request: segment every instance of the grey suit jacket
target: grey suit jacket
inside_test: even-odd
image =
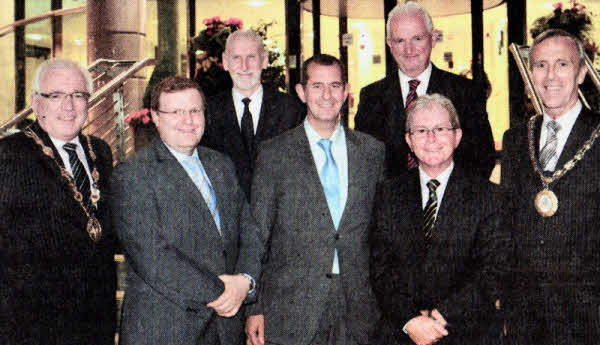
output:
[[[300,126],[262,144],[259,150],[251,196],[253,213],[263,234],[262,238],[271,243],[264,263],[257,304],[250,307],[249,314],[265,314],[265,339],[270,342],[285,344],[308,344],[316,334],[318,323],[324,311],[335,247],[338,251],[342,284],[347,306],[347,324],[358,343],[368,343],[368,334],[378,316],[373,293],[369,283],[369,254],[367,230],[375,196],[376,183],[384,177],[384,147],[382,143],[367,135],[345,128],[348,157],[348,196],[337,236],[303,125]]]
[[[232,318],[224,318],[214,315],[214,311],[204,305],[219,296],[225,288],[217,275],[243,272],[255,277],[260,276],[260,259],[263,253],[256,226],[252,219],[247,202],[238,184],[232,162],[222,154],[206,148],[198,147],[199,157],[215,190],[221,219],[221,236],[200,193],[183,168],[161,140],[157,139],[151,145],[117,168],[113,176],[114,194],[112,200],[114,211],[114,224],[130,266],[122,313],[120,344],[195,344],[211,319],[216,319],[211,325],[217,325],[222,345],[240,344],[243,328],[241,313]]]

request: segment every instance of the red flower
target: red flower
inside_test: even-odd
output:
[[[140,109],[142,110],[135,111],[129,114],[125,119],[125,123],[135,126],[141,122],[144,124],[148,124],[151,120],[150,114],[150,110],[148,109]]]

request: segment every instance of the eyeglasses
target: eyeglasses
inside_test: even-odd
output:
[[[417,138],[424,138],[428,136],[430,132],[435,136],[444,136],[455,130],[456,130],[456,128],[450,127],[435,127],[431,129],[425,128],[420,128],[412,129],[409,133]]]
[[[197,108],[190,109],[192,110],[177,109],[173,111],[166,111],[158,110],[159,113],[167,114],[167,115],[179,118],[183,117],[186,113],[188,113],[193,117],[197,117],[201,115],[204,113],[203,109]]]
[[[49,100],[49,101],[59,103],[64,101],[67,97],[71,97],[74,102],[83,103],[87,103],[88,99],[90,98],[90,94],[86,92],[77,91],[71,93],[55,92],[47,93],[35,92],[39,95]]]

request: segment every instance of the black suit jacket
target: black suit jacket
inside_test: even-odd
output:
[[[481,176],[488,180],[495,163],[495,152],[493,138],[486,111],[486,100],[483,90],[478,90],[474,83],[470,80],[439,69],[434,64],[426,94],[439,93],[449,98],[453,103],[458,113],[463,133],[461,142],[455,153],[454,158],[457,165],[464,168],[475,171]],[[395,71],[385,78],[362,88],[360,95],[360,101],[355,119],[355,129],[372,135],[385,143],[386,147],[386,163],[388,176],[397,176],[407,169],[407,155],[411,151],[405,140],[405,127],[406,117],[398,73]]]
[[[375,332],[375,344],[414,344],[401,328],[411,319],[419,315],[421,310],[431,310],[437,308],[449,323],[449,335],[441,340],[440,344],[493,344],[499,340],[502,328],[499,316],[495,309],[494,302],[501,297],[500,281],[506,273],[511,244],[509,236],[502,223],[500,196],[491,183],[468,175],[456,166],[451,175],[440,206],[432,237],[427,243],[422,228],[424,223],[418,168],[380,184],[370,234],[371,253],[370,258],[371,282],[383,315]]]
[[[534,202],[537,193],[543,189],[540,179],[533,170],[528,152],[527,124],[507,130],[504,139],[504,154],[502,162],[502,182],[511,196],[512,227],[516,248],[512,282],[509,286],[507,303],[510,313],[508,332],[515,342],[521,344],[596,344],[600,336],[600,235],[598,228],[600,212],[600,144],[597,140],[583,158],[557,182],[551,184],[550,188],[558,198],[558,210],[552,217],[544,218],[535,211]],[[561,167],[574,156],[600,122],[600,115],[584,108],[575,122],[558,162],[557,168]],[[540,116],[535,123],[534,138],[536,157],[539,153],[539,136],[542,119]]]
[[[206,129],[200,144],[228,155],[234,163],[239,183],[247,198],[249,200],[255,157],[250,156],[245,147],[243,138],[236,114],[231,89],[216,96],[208,102],[206,112]],[[298,99],[287,94],[279,92],[274,88],[263,85],[263,97],[258,125],[255,136],[255,148],[260,142],[274,137],[300,124],[306,114],[306,109]]]
[[[86,230],[88,219],[80,205],[74,200],[73,192],[54,161],[43,153],[40,147],[30,138],[21,132],[0,140],[0,248],[0,262],[0,314],[3,321],[0,330],[0,344],[108,344],[114,342],[116,310],[116,274],[114,260],[115,244],[106,197],[109,190],[108,182],[112,169],[112,154],[109,146],[100,139],[92,137],[92,146],[97,156],[96,165],[99,172],[99,187],[101,194],[96,215],[102,226],[102,238],[96,243],[90,239]],[[57,151],[47,135],[36,122],[31,127],[47,146],[51,147],[59,163],[63,164]],[[86,154],[89,167],[93,167],[84,136],[79,137]]]

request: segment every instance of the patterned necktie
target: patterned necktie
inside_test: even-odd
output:
[[[214,220],[219,233],[221,234],[220,214],[217,205],[217,201],[216,194],[210,183],[207,175],[198,157],[190,157],[183,160],[182,163],[188,168],[187,170],[191,173],[191,177],[194,183],[200,192]]]
[[[69,157],[69,162],[71,166],[72,174],[77,190],[81,193],[83,198],[82,201],[84,206],[89,207],[90,196],[91,192],[90,187],[90,182],[86,171],[76,152],[77,144],[71,143],[67,143],[63,145],[64,150],[68,153]]]
[[[428,239],[431,237],[431,234],[435,224],[437,207],[438,203],[437,197],[436,190],[440,184],[440,182],[432,178],[427,184],[429,191],[429,197],[428,201],[424,210],[424,217],[425,221],[424,223],[423,230],[425,233],[425,238]]]
[[[416,91],[418,86],[421,82],[417,79],[413,79],[408,82],[409,84],[409,92],[405,104],[405,113],[412,107],[418,96]],[[418,162],[415,158],[413,154],[409,151],[407,159],[407,165],[409,170],[413,169],[418,167]]]
[[[340,194],[339,185],[340,181],[338,169],[332,154],[331,149],[332,140],[322,139],[317,143],[324,151],[326,155],[326,161],[321,170],[320,177],[327,201],[328,207],[337,233],[342,213],[342,211],[340,204]],[[335,248],[334,257],[332,268],[332,273],[339,274],[339,262],[337,248]]]
[[[321,139],[317,144],[324,150],[326,157],[326,161],[321,170],[320,178],[325,194],[330,212],[334,225],[337,231],[341,216],[340,203],[340,195],[339,186],[340,180],[337,166],[331,152],[331,140]]]
[[[409,91],[406,99],[405,106],[405,111],[407,111],[411,108],[418,96],[417,93],[417,88],[420,83],[421,82],[417,79],[413,79],[408,82],[409,84]]]
[[[252,116],[249,109],[249,103],[252,101],[248,98],[244,98],[242,101],[244,104],[244,109],[242,118],[241,123],[241,129],[244,140],[245,145],[250,157],[254,157],[254,132]]]
[[[561,128],[559,124],[553,120],[548,122],[546,126],[548,131],[547,139],[545,144],[540,152],[540,158],[539,160],[543,170],[548,170],[547,166],[556,154],[557,144],[557,133]]]

